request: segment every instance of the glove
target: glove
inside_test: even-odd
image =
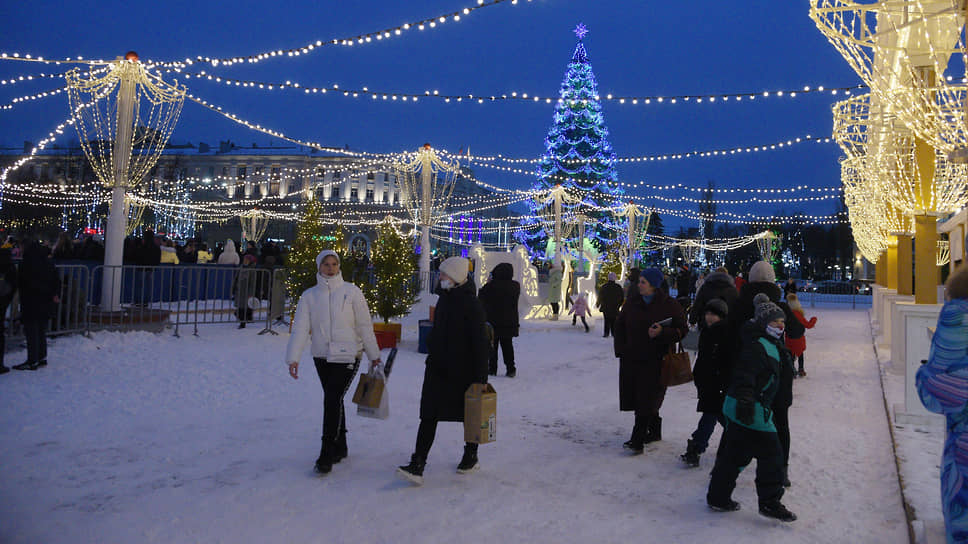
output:
[[[738,401],[736,407],[736,416],[739,422],[748,425],[752,425],[754,418],[754,403],[747,401]]]

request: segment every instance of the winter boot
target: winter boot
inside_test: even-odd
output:
[[[462,458],[457,468],[457,474],[466,474],[478,470],[480,467],[477,454],[477,444],[465,444],[464,453]]]
[[[510,378],[512,378],[516,377],[516,369],[513,365],[507,369],[506,376]]]
[[[782,482],[783,487],[791,487],[792,485],[788,477],[788,466],[784,466],[783,469],[783,484]]]
[[[333,456],[333,463],[338,463],[348,455],[348,449],[346,439],[346,431],[342,430],[338,435],[337,439],[335,442]]]
[[[796,520],[797,516],[791,512],[783,505],[778,501],[772,501],[767,503],[763,503],[759,505],[759,513],[764,516],[777,519],[786,522],[791,522]]]
[[[623,444],[623,448],[630,450],[632,455],[641,455],[644,451],[644,436],[646,431],[647,423],[642,423],[637,421],[633,428],[631,438]]]
[[[316,461],[314,467],[315,471],[320,474],[327,474],[332,471],[333,459],[333,454],[335,446],[333,441],[323,439],[319,457]]]
[[[661,441],[661,417],[657,416],[653,416],[648,422],[644,442],[646,444],[657,441]]]
[[[398,467],[397,474],[414,484],[419,486],[423,484],[423,473],[426,463],[426,458],[413,454],[408,465]]]
[[[0,364],[0,374],[4,374],[10,372],[10,369],[4,365],[2,364]]]
[[[687,442],[687,449],[685,453],[680,456],[680,458],[688,467],[693,468],[699,467],[700,463],[700,453],[694,441],[690,439]]]
[[[30,361],[25,362],[11,367],[16,370],[36,370],[40,367],[38,364]]]
[[[739,503],[730,499],[727,502],[720,504],[712,502],[707,499],[707,504],[710,509],[714,511],[721,512],[732,512],[740,510],[741,507]]]

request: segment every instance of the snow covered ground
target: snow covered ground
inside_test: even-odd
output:
[[[420,489],[395,478],[394,468],[408,460],[415,441],[423,356],[416,352],[416,321],[427,314],[424,307],[404,321],[404,340],[389,383],[391,418],[385,421],[360,418],[347,400],[350,456],[322,478],[310,470],[318,452],[321,421],[321,390],[307,352],[298,382],[288,377],[282,356],[288,336],[257,336],[257,330],[212,324],[200,330],[201,337],[143,333],[96,333],[93,338],[67,337],[51,343],[49,366],[36,372],[13,372],[0,378],[0,542],[348,542],[352,543],[473,541],[546,542],[805,542],[907,543],[907,531],[866,310],[816,309],[820,324],[808,334],[807,378],[796,382],[792,426],[791,488],[783,500],[801,519],[789,525],[757,515],[752,466],[741,475],[734,498],[743,504],[740,513],[713,513],[704,504],[718,429],[699,469],[683,469],[678,458],[697,420],[695,388],[690,384],[670,389],[663,408],[663,441],[648,446],[645,455],[630,458],[621,448],[631,429],[632,414],[618,412],[617,362],[597,320],[590,335],[564,321],[527,321],[516,344],[519,377],[492,379],[498,394],[498,441],[481,447],[482,470],[466,476],[454,473],[463,448],[460,424],[441,424]],[[22,351],[7,354],[7,364],[23,361]]]

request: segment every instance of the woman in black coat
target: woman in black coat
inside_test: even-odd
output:
[[[483,307],[477,297],[474,283],[468,278],[469,260],[451,256],[440,265],[441,275],[433,327],[428,340],[428,351],[420,404],[420,418],[415,451],[408,465],[399,467],[400,475],[418,485],[422,484],[424,466],[435,436],[437,423],[441,421],[462,422],[464,418],[464,395],[471,384],[487,382],[489,346],[485,330],[485,315]],[[478,444],[466,443],[463,457],[458,466],[458,473],[470,472],[479,468],[477,454]]]
[[[614,334],[615,355],[620,358],[620,411],[635,411],[635,422],[631,437],[623,446],[637,454],[642,453],[645,443],[661,440],[661,419],[658,414],[665,395],[666,387],[661,384],[661,367],[663,358],[672,346],[682,338],[688,330],[684,311],[677,301],[657,287],[662,281],[662,273],[656,268],[644,270],[638,281],[638,296],[629,296],[615,323]],[[666,326],[658,324],[665,319],[672,319]]]
[[[478,297],[484,308],[487,321],[492,326],[494,333],[494,341],[491,346],[488,370],[490,375],[497,375],[498,344],[500,345],[508,377],[516,377],[516,370],[514,357],[513,338],[519,336],[519,318],[518,303],[520,295],[520,284],[513,279],[513,266],[509,263],[501,263],[496,266],[492,272],[492,279],[480,289]]]
[[[3,361],[5,349],[5,334],[6,316],[7,310],[17,289],[17,270],[12,261],[11,250],[8,248],[0,248],[0,374],[9,372],[9,368],[3,365]]]
[[[691,467],[698,467],[700,455],[706,451],[708,443],[717,422],[726,427],[722,414],[722,407],[725,397],[725,391],[729,385],[730,367],[732,359],[732,340],[729,336],[729,331],[727,319],[728,309],[726,302],[720,299],[713,299],[705,302],[705,309],[702,321],[704,327],[700,332],[698,346],[698,355],[693,371],[694,384],[697,390],[698,398],[697,411],[703,413],[695,429],[687,443],[687,450],[680,457],[685,464]]]
[[[49,258],[49,250],[34,240],[24,251],[19,280],[21,311],[21,319],[27,344],[27,361],[13,367],[18,370],[34,370],[47,365],[47,353],[46,328],[55,304],[59,303],[60,281],[56,268]]]
[[[724,269],[717,269],[706,277],[698,291],[689,312],[689,324],[698,326],[701,331],[706,325],[704,318],[706,302],[717,298],[725,301],[728,307],[733,306],[739,296],[734,280]]]

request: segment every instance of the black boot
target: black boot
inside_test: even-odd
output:
[[[342,430],[338,435],[334,445],[333,459],[333,463],[338,463],[348,455],[348,450],[346,438],[346,431]]]
[[[640,421],[640,418],[636,418],[635,426],[634,424],[631,437],[632,438],[623,444],[623,447],[631,451],[632,455],[638,455],[644,453],[644,439],[647,428],[647,421],[645,422]]]
[[[2,364],[0,364],[0,374],[4,374],[10,372],[10,369]]]
[[[661,417],[657,416],[652,416],[649,420],[644,440],[646,444],[657,441],[661,441]]]
[[[332,471],[333,460],[334,442],[326,439],[323,439],[319,457],[316,461],[314,467],[315,471],[320,474],[327,474]]]
[[[699,467],[700,463],[700,453],[694,441],[690,439],[687,442],[687,449],[685,453],[680,456],[680,458],[688,467],[692,468]]]
[[[478,470],[480,467],[477,454],[477,444],[473,444],[467,443],[465,447],[463,456],[457,468],[457,473],[464,474]]]
[[[512,378],[516,377],[516,367],[512,365],[507,367],[506,376],[510,378]]]
[[[786,522],[791,522],[796,520],[797,516],[791,512],[783,505],[778,501],[772,501],[770,502],[759,504],[759,513],[764,516],[777,519]]]
[[[408,465],[398,467],[397,473],[404,478],[414,484],[419,485],[423,485],[423,473],[426,463],[426,459],[423,457],[416,454],[413,454]]]
[[[791,487],[792,485],[788,477],[788,465],[783,467],[783,487]]]

